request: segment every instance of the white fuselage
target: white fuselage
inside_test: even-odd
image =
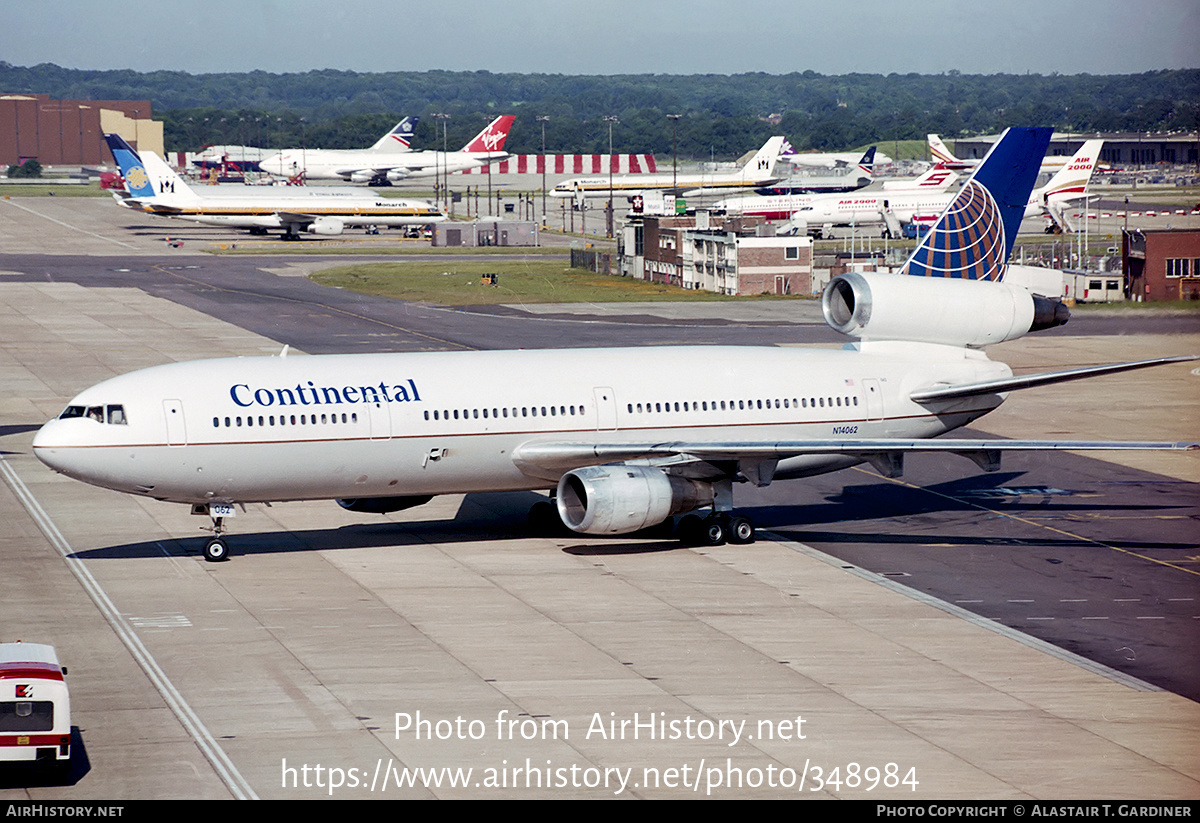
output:
[[[202,189],[180,195],[160,196],[135,201],[144,211],[211,225],[244,228],[284,228],[299,220],[289,219],[289,215],[302,216],[306,219],[321,218],[347,225],[403,226],[427,224],[444,221],[445,215],[425,201],[381,197],[360,189],[313,189],[301,194],[287,188],[263,187],[251,190],[210,195]]]
[[[393,179],[432,176],[439,173],[452,173],[483,166],[490,161],[506,158],[506,152],[493,152],[489,153],[421,151],[389,152],[366,150],[298,150],[294,149],[278,153],[260,162],[260,169],[273,174],[291,177],[301,173],[308,179],[352,180],[356,182],[366,182],[376,175],[389,176]]]
[[[871,194],[861,193],[838,196],[819,196],[797,211],[794,216],[811,224],[860,225],[885,222],[884,213],[889,212],[901,222],[909,222],[920,217],[933,217],[938,215],[955,199],[956,193],[938,193],[896,194],[889,191]]]
[[[629,197],[649,191],[662,191],[723,190],[748,188],[776,181],[779,176],[755,176],[739,173],[686,174],[632,174],[614,175],[611,180],[611,190],[614,196]],[[554,186],[550,193],[551,197],[607,197],[610,190],[610,177],[601,176],[573,178]]]
[[[1008,376],[1008,367],[966,349],[918,344],[863,344],[862,351],[735,347],[688,347],[267,357],[201,361],[160,366],[107,380],[75,397],[63,416],[48,423],[34,439],[35,454],[58,472],[106,488],[184,503],[240,502],[395,496],[550,488],[564,471],[520,460],[521,447],[547,443],[765,442],[811,438],[932,437],[987,413],[1001,401],[993,395],[918,406],[907,398],[913,390],[943,382],[967,382]],[[818,473],[858,463],[855,457],[813,455],[780,461],[777,478]]]

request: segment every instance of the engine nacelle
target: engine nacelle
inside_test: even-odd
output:
[[[328,236],[334,236],[342,234],[344,228],[344,224],[341,220],[325,217],[319,217],[308,226],[308,231],[314,234]]]
[[[409,172],[403,169],[394,168],[389,170],[386,175],[386,176],[389,181],[396,182],[407,178],[410,176]]]
[[[835,330],[868,340],[893,340],[977,347],[1018,338],[1029,332],[1064,324],[1069,318],[1069,312],[1063,304],[1032,294],[1020,287],[1003,282],[964,280],[875,273],[850,272],[838,276],[829,283],[822,296],[822,307],[827,324]]]
[[[668,475],[656,468],[621,466],[594,466],[574,470],[562,476],[557,488],[557,506],[562,521],[573,531],[590,534],[624,534],[658,524],[675,514],[687,512],[713,503],[713,490],[711,484]]]
[[[357,183],[368,183],[374,179],[377,173],[372,169],[368,169],[366,170],[361,170],[351,173],[349,177],[350,182]]]
[[[403,510],[425,504],[433,498],[432,494],[422,496],[408,496],[337,499],[338,505],[347,510],[360,513],[383,514]]]

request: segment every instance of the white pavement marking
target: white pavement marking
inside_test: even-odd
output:
[[[48,540],[66,561],[67,566],[99,609],[214,769],[236,799],[258,799],[257,794],[217,743],[198,716],[174,686],[139,639],[128,621],[124,618],[82,561],[75,557],[72,547],[4,457],[0,454],[0,473],[22,505]]]
[[[136,246],[77,227],[35,210],[9,199],[1,201],[34,215],[38,216],[64,227],[85,234],[131,249],[137,249]]]

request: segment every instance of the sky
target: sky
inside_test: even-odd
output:
[[[262,71],[283,73],[336,68],[364,72],[446,70],[566,74],[727,74],[749,72],[777,74],[809,70],[823,74],[866,73],[1002,73],[1123,74],[1200,66],[1200,3],[1195,0],[841,0],[589,0],[352,0],[342,3],[308,0],[107,0],[0,0],[0,60],[23,67],[45,62],[81,69],[179,70],[194,73]]]

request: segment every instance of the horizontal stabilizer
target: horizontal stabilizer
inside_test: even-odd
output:
[[[911,394],[910,399],[919,403],[997,393],[1052,384],[1171,363],[1200,360],[1199,355],[1160,358],[1081,368],[1057,372],[1020,376],[978,383],[922,389]]]

